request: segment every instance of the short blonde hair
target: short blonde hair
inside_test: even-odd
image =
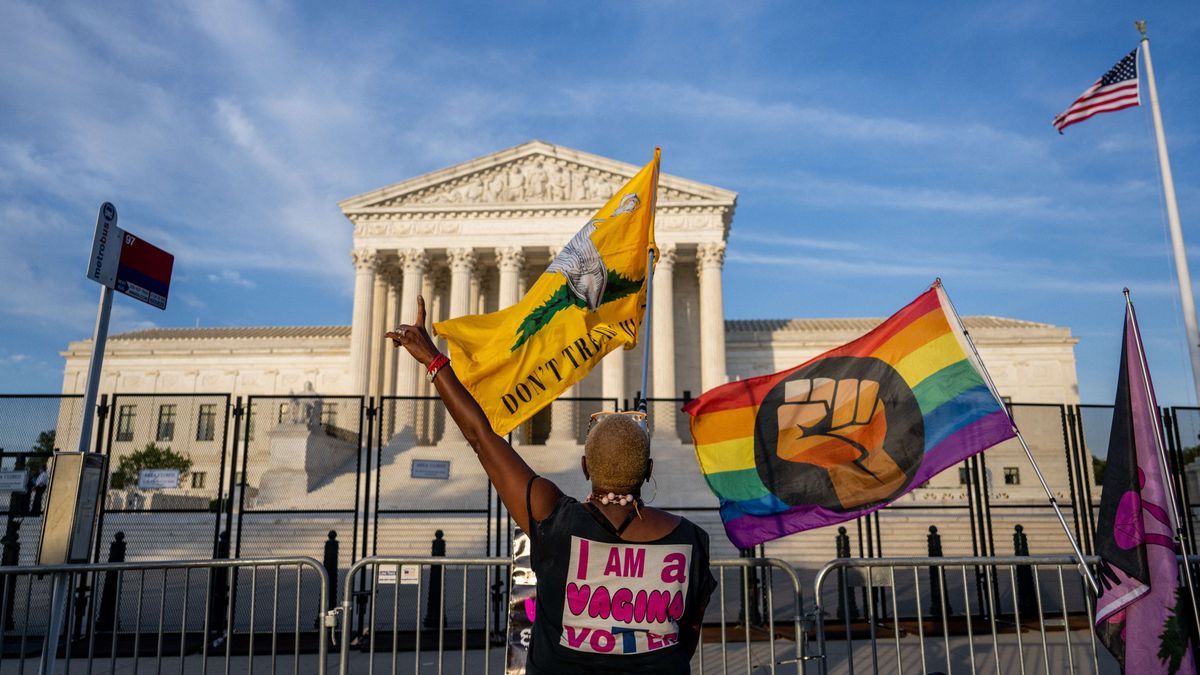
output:
[[[635,419],[629,415],[614,414],[600,417],[589,432],[585,442],[585,455],[588,469],[594,487],[623,494],[634,493],[645,480],[649,461],[650,442],[648,431]]]

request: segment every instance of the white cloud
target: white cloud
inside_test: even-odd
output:
[[[207,275],[208,280],[215,283],[221,283],[246,288],[253,288],[257,285],[253,281],[243,278],[240,273],[234,270],[226,269],[216,273],[211,273]]]

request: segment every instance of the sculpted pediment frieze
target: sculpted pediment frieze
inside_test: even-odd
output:
[[[539,141],[532,142],[408,180],[345,200],[339,204],[352,220],[365,216],[388,214],[401,217],[418,213],[442,216],[450,212],[472,214],[485,211],[497,214],[513,211],[586,210],[594,208],[614,194],[640,167]],[[736,201],[736,193],[663,173],[660,179],[658,203],[700,207],[715,206],[731,209]]]
[[[597,202],[607,199],[627,181],[630,177],[554,157],[534,155],[475,172],[377,203],[376,207],[520,204]],[[698,200],[702,197],[660,185],[659,201],[683,201]]]

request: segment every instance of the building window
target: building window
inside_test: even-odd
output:
[[[206,485],[206,472],[195,472],[191,474],[191,487],[194,489],[203,489]]]
[[[203,404],[199,406],[199,411],[196,436],[196,441],[211,441],[215,439],[216,404]]]
[[[964,467],[958,469],[959,481],[959,485],[970,485],[971,481],[970,470]]]
[[[164,404],[159,407],[158,419],[156,437],[156,441],[173,441],[175,431],[176,413],[177,406],[174,404]]]
[[[337,410],[334,405],[326,403],[322,408],[321,417],[321,422],[324,427],[328,428],[337,427]]]
[[[123,405],[119,406],[116,436],[116,441],[133,441],[133,427],[135,416],[136,406],[132,405]]]
[[[1015,467],[1004,467],[1004,483],[1007,485],[1020,485],[1020,479],[1019,468]]]

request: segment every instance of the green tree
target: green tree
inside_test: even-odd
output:
[[[154,442],[150,442],[141,450],[121,457],[116,468],[110,475],[110,488],[117,489],[136,488],[140,471],[144,469],[179,469],[181,481],[187,476],[192,465],[192,461],[188,458],[173,451],[168,447],[159,447]]]
[[[56,430],[50,429],[39,433],[35,444],[31,447],[31,451],[37,453],[43,453],[47,455],[53,454],[56,449]],[[26,462],[25,467],[35,475],[42,468],[46,466],[48,460],[44,457],[30,457]]]

